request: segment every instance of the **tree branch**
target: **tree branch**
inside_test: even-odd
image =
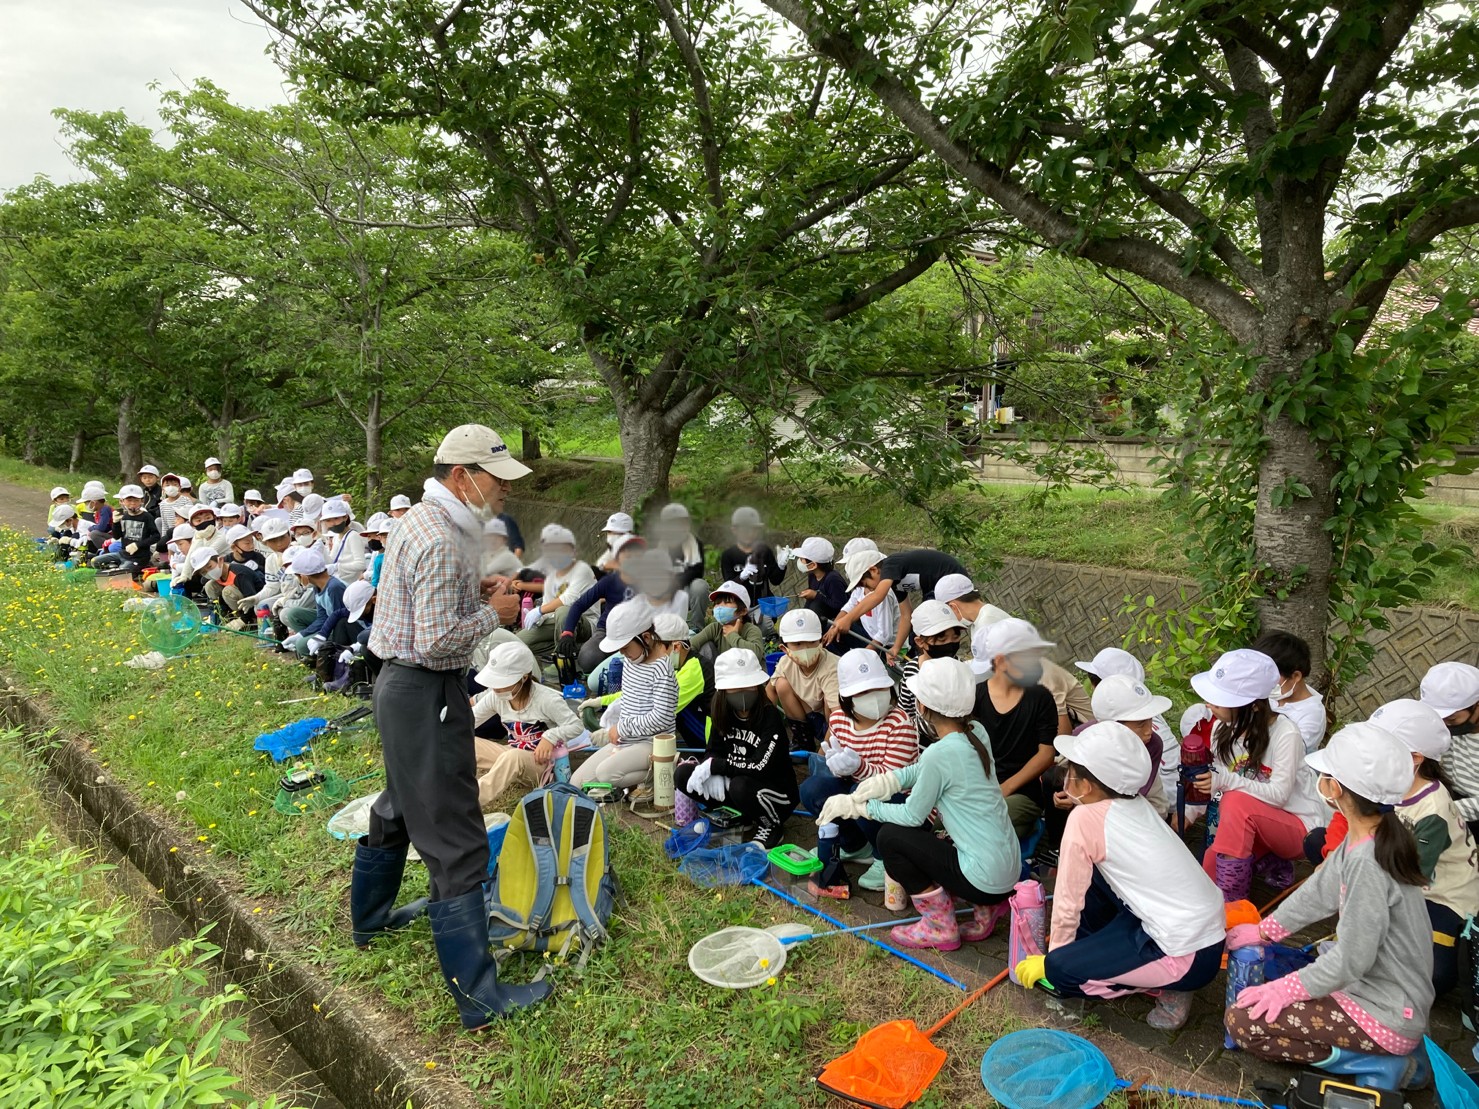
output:
[[[656,4],[687,69],[697,111],[702,154],[710,200],[717,215],[725,209],[725,194],[719,145],[715,133],[715,124],[704,67],[698,52],[671,0],[656,0]]]
[[[1146,197],[1185,226],[1195,235],[1205,229],[1214,253],[1238,279],[1251,289],[1261,292],[1263,285],[1262,276],[1257,268],[1224,230],[1184,194],[1163,187],[1137,168],[1129,165],[1129,178]]]

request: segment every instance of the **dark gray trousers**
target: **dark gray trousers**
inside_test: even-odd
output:
[[[434,671],[387,662],[374,686],[373,705],[386,767],[386,787],[371,809],[368,846],[395,849],[409,842],[415,846],[429,870],[431,901],[451,900],[481,886],[487,876],[489,853],[479,800],[475,760],[472,712],[462,670]]]

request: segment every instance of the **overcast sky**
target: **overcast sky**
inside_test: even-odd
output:
[[[201,77],[210,78],[240,103],[257,108],[286,100],[281,72],[263,52],[269,41],[265,28],[239,4],[226,0],[0,0],[0,191],[28,182],[39,172],[58,180],[73,179],[75,171],[58,142],[58,125],[51,113],[57,106],[98,111],[120,109],[157,127],[157,95],[146,86],[155,80],[167,87],[182,87]]]

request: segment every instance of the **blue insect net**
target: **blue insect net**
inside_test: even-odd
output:
[[[980,1067],[983,1084],[995,1100],[1008,1109],[1089,1109],[1102,1103],[1116,1087],[1116,1077],[1108,1060],[1098,1048],[1080,1036],[1053,1029],[1032,1029],[1012,1033],[998,1039],[985,1053]]]
[[[709,820],[700,818],[684,826],[675,828],[671,831],[664,844],[664,851],[670,859],[678,859],[707,846],[711,835]]]
[[[706,888],[741,885],[767,877],[770,865],[766,854],[758,845],[746,843],[714,848],[701,848],[693,850],[682,856],[679,870],[697,885]]]

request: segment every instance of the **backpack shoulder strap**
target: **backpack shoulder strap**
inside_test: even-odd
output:
[[[597,805],[587,798],[572,802],[573,816],[567,871],[572,908],[585,934],[592,939],[604,939],[607,934],[606,925],[595,908],[600,886],[608,870],[607,850],[603,815]]]

